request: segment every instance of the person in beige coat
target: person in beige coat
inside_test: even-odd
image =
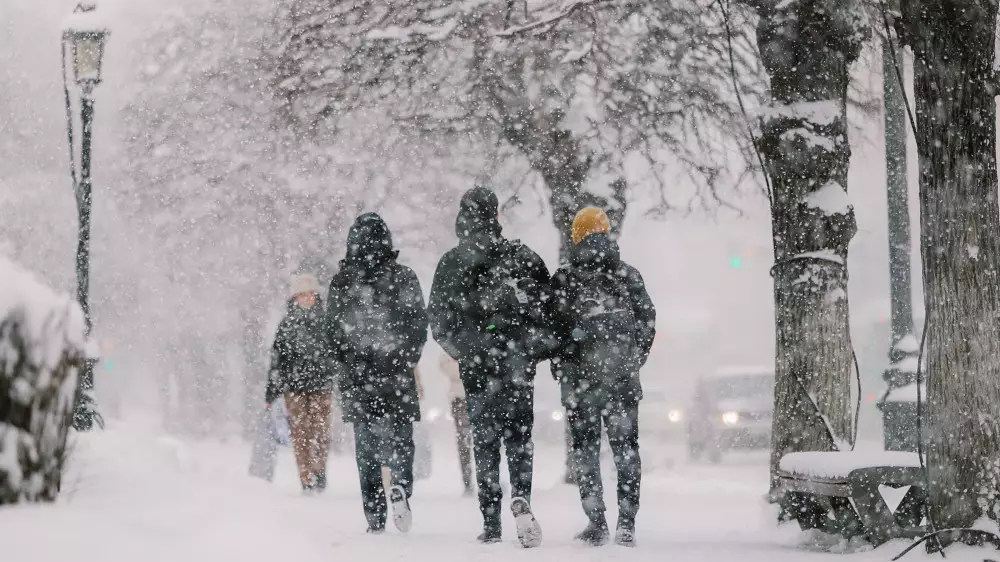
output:
[[[460,376],[458,363],[446,354],[442,353],[439,364],[440,371],[448,380],[452,415],[455,425],[460,466],[464,488],[464,495],[471,496],[473,492],[472,478],[471,436],[468,409],[464,388]]]

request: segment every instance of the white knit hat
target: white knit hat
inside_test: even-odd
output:
[[[290,296],[294,297],[299,294],[308,293],[314,293],[319,294],[320,290],[320,285],[316,277],[310,274],[299,274],[291,276],[290,287]]]

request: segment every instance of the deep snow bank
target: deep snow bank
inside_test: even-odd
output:
[[[76,390],[78,371],[85,353],[85,323],[80,307],[66,295],[56,293],[36,280],[33,275],[0,255],[0,504],[54,498],[58,491],[70,415]]]

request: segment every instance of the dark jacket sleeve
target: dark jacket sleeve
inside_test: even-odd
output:
[[[633,309],[633,313],[636,320],[636,338],[639,348],[640,366],[644,365],[652,348],[656,332],[656,313],[654,305],[646,289],[641,274],[634,268],[626,265],[626,283]]]
[[[400,265],[400,271],[396,282],[400,284],[399,297],[400,317],[403,323],[401,327],[404,342],[403,359],[408,365],[412,366],[418,363],[427,339],[428,314],[425,305],[422,290],[417,277],[412,270]]]
[[[325,322],[327,341],[331,358],[339,366],[343,366],[346,349],[346,341],[340,321],[345,309],[344,294],[343,288],[339,282],[339,273],[331,282],[329,288]],[[338,387],[344,397],[348,397],[352,391],[354,382],[350,370],[341,368],[336,378]]]
[[[283,393],[287,375],[288,363],[287,317],[280,322],[276,333],[271,352],[271,358],[265,395],[265,401],[269,404],[274,402]]]
[[[528,321],[528,334],[526,345],[528,354],[538,362],[550,358],[557,347],[550,304],[553,297],[548,269],[539,255],[526,246],[520,245],[516,258],[522,269],[520,278],[530,280],[532,294],[529,295],[529,302],[525,315]]]
[[[452,252],[448,252],[441,259],[436,269],[430,293],[427,313],[433,337],[447,354],[454,359],[458,360],[462,359],[462,351],[459,346],[458,340],[461,327],[461,309],[456,301],[460,296],[456,294],[460,284],[458,280],[461,275]]]
[[[552,354],[553,367],[552,371],[555,378],[559,379],[559,371],[563,363],[571,358],[575,351],[573,342],[572,333],[575,323],[572,311],[572,304],[575,300],[572,277],[567,268],[560,268],[553,276],[550,282],[551,298],[549,308],[553,330],[554,348]]]

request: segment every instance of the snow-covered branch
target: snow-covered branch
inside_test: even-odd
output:
[[[509,27],[494,33],[498,37],[510,38],[543,28],[547,29],[556,25],[561,21],[570,17],[578,11],[603,3],[609,2],[609,0],[571,0],[552,13],[544,14],[532,21],[521,25]]]

